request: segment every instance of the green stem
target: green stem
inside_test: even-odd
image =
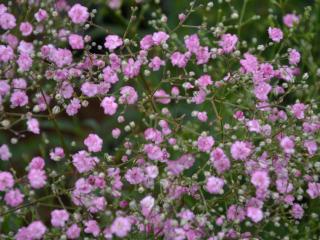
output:
[[[53,114],[47,101],[44,93],[42,89],[41,88],[39,89],[43,98],[49,113],[50,119],[54,120],[53,121],[53,122],[55,129],[57,132],[59,136],[61,143],[67,154],[66,154],[67,156],[69,152],[63,137],[62,133],[56,120],[54,114]]]
[[[242,8],[240,17],[238,25],[238,37],[240,40],[241,32],[242,22],[243,20],[247,5],[248,1],[249,0],[244,0],[244,2]]]

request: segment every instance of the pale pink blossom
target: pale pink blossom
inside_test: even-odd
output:
[[[110,49],[108,50],[113,50],[121,46],[122,46],[123,42],[121,38],[119,36],[115,35],[109,35],[105,38],[105,42],[104,44],[105,48]]]
[[[280,30],[282,29],[276,28],[269,27],[268,30],[268,32],[270,39],[273,39],[271,40],[278,43],[279,42],[283,39],[283,32]]]
[[[206,185],[205,187],[208,192],[214,194],[222,194],[223,187],[224,185],[224,181],[223,179],[212,176],[207,179]]]
[[[94,134],[90,133],[84,141],[84,143],[87,147],[90,152],[100,152],[102,150],[103,140],[96,134]]]
[[[82,24],[86,22],[89,17],[89,13],[87,7],[85,7],[80,4],[74,4],[71,9],[68,11],[68,15],[71,19],[73,23],[78,24]]]

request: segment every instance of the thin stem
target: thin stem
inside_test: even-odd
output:
[[[64,138],[57,122],[55,118],[55,115],[53,114],[47,101],[44,93],[42,89],[41,88],[39,89],[43,98],[49,113],[50,119],[54,120],[53,121],[54,126],[56,131],[57,131],[58,134],[62,145],[65,150],[66,150],[67,154],[67,156],[69,152],[65,142],[64,139]]]
[[[238,25],[238,37],[240,40],[241,32],[242,22],[243,20],[247,5],[248,1],[249,0],[244,0],[244,2],[242,8],[240,17]]]

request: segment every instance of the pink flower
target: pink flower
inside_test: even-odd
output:
[[[236,49],[236,45],[238,41],[238,37],[235,35],[230,34],[228,33],[229,34],[224,34],[221,36],[221,40],[219,42],[219,46],[223,48],[224,53],[230,53]]]
[[[257,132],[257,133],[261,132],[261,128],[260,124],[258,120],[253,119],[253,120],[248,121],[246,124],[246,127],[247,125],[249,131],[252,132]]]
[[[300,20],[298,16],[294,14],[286,14],[283,18],[283,22],[287,27],[291,28],[295,25],[299,23]]]
[[[31,57],[30,56],[30,55],[23,53],[21,53],[17,61],[18,67],[19,65],[19,70],[23,71],[24,72],[30,70],[30,69],[32,66],[33,61]]]
[[[184,22],[186,18],[186,15],[184,13],[180,13],[178,16],[178,18],[180,22]]]
[[[21,78],[16,78],[18,79],[13,79],[13,80],[12,84],[14,88],[24,89],[24,91],[27,87],[27,84],[25,80]]]
[[[27,125],[28,131],[29,131],[35,134],[39,134],[40,132],[39,123],[37,119],[33,118],[32,118],[27,121]]]
[[[222,226],[224,222],[224,217],[218,217],[215,222],[218,226]]]
[[[76,115],[81,107],[80,100],[76,98],[73,98],[69,104],[67,105],[66,110],[67,114],[70,116]]]
[[[309,182],[308,185],[308,187],[307,192],[311,199],[316,199],[314,198],[320,197],[320,183],[313,182]]]
[[[70,239],[78,239],[80,237],[81,229],[77,224],[73,224],[67,229],[66,234],[69,240]]]
[[[187,221],[185,222],[191,221],[195,218],[195,214],[191,211],[187,209],[186,210],[182,210],[176,215],[181,218],[181,220]]]
[[[74,166],[75,166],[79,173],[82,173],[87,172],[93,169],[99,161],[99,159],[95,157],[91,157],[87,151],[82,150],[72,156],[72,162]]]
[[[43,9],[39,9],[34,15],[34,16],[37,21],[37,22],[41,22],[47,19],[48,17],[47,11]]]
[[[18,230],[18,232],[15,236],[15,240],[38,240],[43,239],[43,236],[47,230],[46,226],[40,221],[34,221],[27,227],[23,227]]]
[[[98,135],[94,134],[89,134],[87,138],[84,141],[84,143],[87,147],[90,152],[100,152],[102,149],[103,141]]]
[[[90,183],[87,179],[81,178],[80,178],[76,181],[75,186],[75,188],[78,192],[87,194],[91,192],[93,190],[93,186],[91,180]]]
[[[141,210],[142,214],[146,217],[150,214],[155,204],[155,199],[151,196],[147,196],[143,198],[140,202]]]
[[[11,107],[15,108],[16,107],[22,107],[28,104],[28,97],[24,91],[17,90],[19,91],[15,91],[11,96],[10,100],[11,104]]]
[[[37,189],[39,189],[45,186],[46,185],[46,181],[47,177],[44,170],[36,169],[31,169],[28,174],[28,179],[32,188]]]
[[[81,36],[77,34],[72,34],[68,36],[69,43],[72,49],[83,49],[84,47],[84,41],[82,37],[83,36]]]
[[[140,44],[140,48],[146,50],[147,50],[153,46],[154,44],[153,38],[151,34],[149,34],[145,36],[141,39]]]
[[[165,65],[165,61],[164,61],[157,56],[155,57],[151,60],[151,61],[148,66],[151,68],[152,68],[153,71],[157,71],[161,68],[160,67]]]
[[[32,33],[33,29],[33,26],[28,22],[22,22],[20,25],[19,31],[20,30],[23,36],[28,36]]]
[[[44,169],[45,165],[45,162],[43,158],[41,157],[34,157],[29,164],[28,167],[29,170],[33,169],[37,169],[40,170]]]
[[[152,144],[146,144],[143,149],[144,151],[147,155],[150,160],[159,160],[157,161],[163,160],[164,156],[164,154],[160,147]]]
[[[55,147],[57,148],[54,148],[54,150],[50,152],[50,158],[55,161],[57,161],[61,160],[65,156],[63,148],[59,147]]]
[[[205,88],[213,83],[210,75],[204,74],[206,75],[202,75],[199,79],[198,77],[197,83],[198,81],[198,86],[202,88]]]
[[[231,153],[232,157],[236,160],[245,160],[250,156],[252,151],[251,148],[250,144],[247,142],[241,141],[237,141],[233,143],[231,147]]]
[[[16,26],[16,20],[15,16],[11,14],[6,12],[6,13],[1,14],[0,21],[0,25],[3,30],[7,30],[12,29]]]
[[[262,170],[258,170],[254,172],[251,177],[251,182],[255,187],[260,189],[265,190],[269,187],[270,183],[270,180],[267,172]]]
[[[212,194],[222,194],[224,184],[224,180],[223,179],[212,176],[207,179],[206,185],[205,187],[208,192]]]
[[[262,74],[263,80],[264,81],[270,80],[273,76],[274,78],[275,72],[272,65],[269,63],[262,63],[261,65],[260,63],[259,69],[260,67],[259,72],[263,73]]]
[[[29,231],[26,227],[21,227],[23,228],[20,228],[15,236],[15,240],[23,240],[28,239],[28,240],[32,239],[31,233]]]
[[[67,82],[63,82],[60,89],[60,94],[64,97],[62,98],[69,99],[72,97],[72,96],[74,92],[74,90],[72,86],[72,85]]]
[[[12,189],[5,194],[4,199],[7,205],[12,207],[16,207],[22,203],[23,201],[24,196],[20,191],[19,189]]]
[[[195,51],[197,61],[197,65],[205,64],[209,61],[211,54],[208,47],[199,47],[196,52]]]
[[[121,65],[121,60],[118,56],[117,54],[113,53],[112,52],[109,56],[109,60],[111,67],[112,70],[116,71],[120,69]]]
[[[316,153],[318,148],[317,143],[315,140],[308,140],[304,141],[304,146],[307,150],[309,155],[312,156]]]
[[[240,121],[242,121],[246,118],[244,118],[244,113],[241,111],[236,111],[233,116],[234,118]]]
[[[133,58],[129,58],[128,62],[122,64],[122,69],[123,73],[126,77],[130,79],[135,77],[139,75],[141,66],[141,62],[137,60],[136,62]]]
[[[107,66],[107,67],[103,69],[103,75],[104,81],[107,81],[105,82],[113,84],[119,81],[119,79],[117,73],[109,66]]]
[[[72,63],[73,59],[71,51],[67,49],[63,49],[59,48],[60,49],[55,49],[52,51],[52,55],[50,55],[50,60],[54,62],[57,66],[61,68],[62,67],[66,65],[70,65]]]
[[[0,45],[0,61],[3,62],[7,62],[13,59],[14,57],[14,52],[11,46],[8,46]],[[1,20],[1,16],[0,18]]]
[[[291,110],[295,117],[300,120],[303,119],[304,119],[305,115],[304,116],[304,112],[306,109],[307,108],[306,105],[305,105],[301,103],[297,103],[293,105],[292,104]]]
[[[169,38],[169,35],[166,33],[162,31],[157,32],[153,33],[152,38],[154,44],[156,45],[160,45],[166,43],[166,42]]]
[[[291,207],[291,212],[292,216],[296,219],[302,219],[303,215],[304,215],[304,211],[302,207],[300,206],[302,205],[297,204],[293,204],[292,209]]]
[[[101,103],[100,106],[103,107],[104,111],[105,114],[108,115],[114,115],[116,113],[118,106],[119,105],[115,102],[115,98],[112,96],[110,97],[105,97]]]
[[[197,52],[197,50],[198,50],[200,46],[200,42],[199,38],[197,34],[192,34],[194,35],[188,36],[186,37],[184,41],[186,47],[189,51],[193,53]]]
[[[105,48],[110,49],[108,50],[113,50],[121,46],[122,46],[123,42],[121,38],[119,36],[115,35],[109,35],[105,38],[105,42],[104,44]]]
[[[151,141],[156,143],[160,143],[163,142],[163,137],[162,133],[158,130],[153,128],[147,128],[144,132],[144,137],[147,141]]]
[[[301,57],[299,52],[295,49],[291,49],[289,52],[289,63],[292,65],[297,65],[300,61]]]
[[[107,3],[109,7],[110,8],[114,10],[116,10],[120,8],[122,4],[122,1],[120,0],[110,0],[108,1],[107,2]]]
[[[157,177],[159,173],[159,170],[157,166],[151,165],[149,167],[148,165],[145,169],[145,172],[147,176],[148,177],[152,179],[158,178]]]
[[[64,209],[60,210],[56,209],[51,212],[51,224],[55,227],[64,227],[66,223],[69,219],[69,213],[65,210]]]
[[[179,67],[180,68],[184,68],[187,64],[189,60],[189,56],[188,58],[186,55],[179,52],[174,52],[171,56],[170,58],[171,60],[172,65],[175,66]]]
[[[170,95],[166,93],[163,89],[161,89],[157,90],[154,94],[154,96],[157,102],[164,104],[169,104],[171,102]]]
[[[30,234],[32,238],[33,239],[37,239],[39,240],[43,238],[43,236],[47,230],[46,226],[40,221],[34,221],[29,225],[27,229]],[[23,239],[21,240],[25,240],[27,239]]]
[[[271,40],[278,43],[279,42],[283,39],[283,32],[280,30],[282,29],[276,28],[269,27],[268,30],[268,32],[270,39],[273,39]]]
[[[281,178],[276,180],[276,187],[278,192],[281,193],[288,193],[292,191],[293,189],[293,185],[287,181],[289,180],[285,178]]]
[[[89,220],[84,223],[85,227],[84,231],[85,233],[89,233],[93,235],[95,237],[99,236],[100,232],[100,228],[97,222],[98,221],[93,220]]]
[[[227,219],[230,221],[238,221],[240,222],[244,220],[245,218],[245,214],[246,216],[245,210],[241,207],[236,205],[232,205],[228,208],[227,213]]]
[[[113,138],[118,139],[121,133],[121,130],[118,128],[116,128],[112,130],[112,134]]]
[[[8,161],[12,156],[12,155],[7,144],[2,144],[0,147],[0,159],[3,161]]]
[[[89,17],[89,13],[87,7],[85,7],[80,4],[76,4],[72,6],[72,7],[68,12],[68,16],[69,16],[73,23],[77,24],[81,24],[86,22]]]
[[[111,84],[110,84],[106,82],[100,82],[97,87],[98,93],[98,94],[103,95],[107,94],[109,91],[111,87]]]
[[[138,95],[134,88],[130,86],[125,86],[120,89],[120,93],[121,95],[119,99],[119,103],[123,104],[127,104],[131,105],[135,104],[138,99]]]
[[[244,72],[253,73],[257,71],[259,67],[259,63],[256,57],[249,53],[245,53],[244,55],[244,59],[242,59],[241,58],[240,63]]]
[[[111,232],[117,236],[118,237],[122,238],[126,236],[131,230],[131,223],[129,218],[127,217],[117,217],[113,222],[110,228]]]
[[[4,80],[0,80],[0,96],[5,96],[10,92],[10,88],[11,88],[9,84],[8,85],[8,81]]]
[[[0,172],[0,191],[4,191],[13,187],[14,183],[14,179],[11,173],[9,172],[8,172],[2,171],[4,172]]]
[[[294,77],[294,73],[293,69],[287,66],[283,67],[281,67],[277,72],[277,77],[278,77],[286,81],[291,82],[292,82]]]
[[[194,98],[193,96],[192,101],[196,103],[197,104],[202,104],[206,99],[207,94],[205,90],[201,89],[199,91],[195,92],[194,93]]]
[[[20,228],[15,236],[15,240],[34,240],[39,239],[37,240],[43,239],[43,235],[44,235],[47,229],[43,223],[39,221],[32,222],[27,228],[25,227]]]
[[[198,112],[197,115],[198,120],[202,122],[206,122],[208,119],[207,112]]]
[[[178,96],[180,93],[180,91],[178,87],[174,86],[173,88],[172,86],[171,93],[173,96]]]
[[[230,161],[221,148],[217,148],[211,152],[210,157],[211,155],[211,160],[213,164],[214,167],[219,174],[221,174],[231,168],[229,167],[231,166]]]
[[[295,144],[293,140],[289,137],[286,136],[282,138],[280,142],[280,145],[285,153],[289,154],[293,154],[295,151]]]
[[[133,185],[139,184],[143,182],[145,178],[144,173],[141,168],[135,167],[133,168],[128,170],[125,175],[126,180],[131,184],[135,184]]]
[[[247,212],[246,214],[252,221],[256,223],[261,221],[263,218],[263,213],[261,209],[259,208],[253,207],[249,207],[247,208]]]
[[[197,144],[199,151],[204,152],[209,152],[214,144],[215,141],[214,140],[212,136],[199,136],[198,141],[197,139]]]
[[[257,99],[261,101],[267,101],[268,99],[268,94],[271,92],[272,88],[270,84],[263,82],[262,82],[257,85],[256,85],[254,89],[254,93]]]
[[[195,157],[191,154],[185,154],[176,160],[167,162],[168,167],[168,171],[173,175],[178,175],[182,173],[183,171],[192,167],[195,161]]]
[[[0,15],[5,14],[3,13],[7,12],[8,9],[7,8],[4,4],[0,4]]]
[[[93,197],[88,204],[86,204],[88,208],[88,209],[91,213],[95,213],[103,211],[105,208],[107,203],[104,197]]]

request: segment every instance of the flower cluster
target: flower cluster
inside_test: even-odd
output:
[[[0,130],[12,139],[0,144],[0,217],[1,239],[31,240],[40,239],[109,239],[113,238],[187,240],[204,239],[300,239],[300,228],[305,220],[309,226],[304,231],[307,239],[319,235],[319,212],[311,207],[320,200],[319,164],[320,118],[317,96],[308,95],[309,88],[314,87],[307,68],[308,54],[297,39],[301,30],[311,14],[309,7],[300,15],[289,12],[271,24],[262,25],[266,41],[259,44],[257,38],[251,43],[242,38],[244,25],[260,18],[255,16],[245,21],[246,0],[240,17],[233,7],[231,17],[212,25],[205,16],[201,25],[187,25],[188,19],[198,12],[212,13],[214,7],[212,2],[205,4],[190,3],[190,8],[179,14],[176,27],[169,27],[167,16],[155,10],[149,23],[155,31],[137,36],[131,35],[140,7],[143,18],[143,1],[136,1],[131,17],[123,34],[115,33],[94,23],[97,11],[79,3],[71,4],[64,0],[49,1],[18,1],[28,14],[19,13],[12,2],[0,5]],[[45,142],[22,169],[13,159],[22,157],[15,150],[17,146],[28,148],[24,141],[29,137]],[[83,121],[82,114],[90,109],[110,124],[102,132]],[[82,122],[80,134],[71,141],[64,124],[65,119]],[[105,29],[102,44],[96,43],[91,31]],[[107,5],[117,15],[122,1],[108,0]],[[15,219],[20,220],[6,231],[1,229]],[[47,137],[53,130],[57,137],[51,142]],[[280,225],[287,229],[278,233]],[[69,129],[77,128],[72,123]]]

